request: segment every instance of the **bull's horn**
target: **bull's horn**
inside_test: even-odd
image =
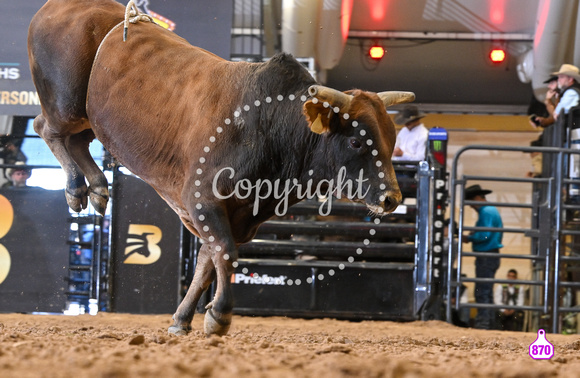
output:
[[[377,93],[377,94],[384,104],[385,107],[388,107],[392,105],[411,102],[415,100],[415,95],[413,92],[391,91],[384,92]]]
[[[323,86],[317,85],[311,85],[308,90],[310,96],[315,97],[322,101],[326,101],[334,107],[338,107],[341,111],[345,112],[349,109],[352,96],[331,88]]]

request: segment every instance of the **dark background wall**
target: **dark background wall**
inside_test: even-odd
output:
[[[29,69],[27,51],[27,34],[29,23],[33,16],[44,4],[45,0],[28,0],[24,1],[2,0],[0,4],[0,15],[2,15],[2,31],[0,35],[0,115],[24,115],[33,116],[40,113],[40,105],[28,105],[31,96],[28,92],[35,92]],[[230,40],[233,6],[233,2],[229,0],[195,1],[169,0],[147,0],[147,6],[150,10],[171,20],[176,24],[174,32],[195,45],[206,49],[226,59],[230,58]],[[17,96],[18,101],[12,100]],[[20,92],[15,95],[11,92]],[[10,99],[6,101],[8,94]]]

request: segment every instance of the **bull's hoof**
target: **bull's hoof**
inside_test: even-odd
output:
[[[178,336],[186,336],[191,330],[191,326],[185,326],[173,325],[168,329],[168,333],[171,334]]]
[[[226,335],[228,332],[231,324],[232,316],[231,314],[223,314],[218,317],[211,308],[206,311],[204,319],[204,331],[207,336],[215,335],[222,336]]]
[[[86,186],[84,187],[73,190],[67,189],[65,192],[67,203],[72,210],[76,212],[80,212],[87,207],[87,190]]]
[[[109,193],[107,187],[99,187],[95,188],[91,187],[89,190],[89,196],[91,204],[97,212],[103,215],[105,214],[106,209],[109,197]]]

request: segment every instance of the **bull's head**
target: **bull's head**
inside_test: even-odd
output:
[[[342,166],[346,168],[346,179],[355,183],[360,182],[361,171],[364,178],[362,185],[362,192],[351,200],[365,203],[370,210],[378,214],[382,214],[393,211],[401,201],[402,197],[391,160],[396,138],[396,130],[386,111],[387,106],[414,101],[415,95],[411,92],[387,92],[375,93],[358,90],[344,92],[318,85],[314,85],[309,88],[309,93],[313,98],[305,103],[303,107],[311,131],[322,135],[326,143],[325,148],[326,162],[337,175]],[[344,196],[349,195],[343,191]]]

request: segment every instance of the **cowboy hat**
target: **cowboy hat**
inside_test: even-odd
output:
[[[402,125],[404,125],[412,121],[420,119],[426,116],[426,114],[420,111],[417,106],[411,105],[406,105],[403,109],[394,119],[395,123]]]
[[[482,189],[480,185],[473,185],[466,188],[464,196],[466,200],[470,200],[474,198],[479,195],[484,196],[493,192],[489,190]]]
[[[30,175],[32,170],[25,165],[27,164],[21,161],[19,161],[14,164],[18,167],[12,167],[7,169],[6,172],[6,177],[9,178],[11,177],[14,172],[19,171],[25,171]],[[23,166],[21,167],[18,166]]]
[[[562,64],[559,71],[551,73],[551,75],[555,75],[556,76],[561,75],[565,75],[569,76],[573,78],[577,81],[580,82],[580,69],[577,67],[573,65],[569,64]]]

